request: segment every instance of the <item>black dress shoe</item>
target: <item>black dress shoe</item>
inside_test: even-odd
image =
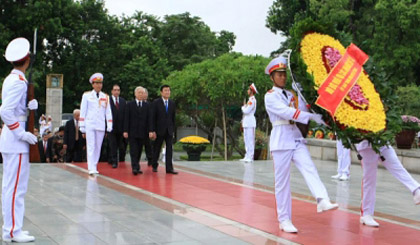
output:
[[[139,172],[139,170],[132,170],[133,175],[137,175]]]
[[[152,163],[149,163],[148,161],[147,165],[148,167],[152,166]]]
[[[116,163],[112,164],[112,168],[117,168],[118,166],[118,164],[114,164]]]
[[[173,170],[170,171],[166,171],[167,174],[174,174],[175,175],[179,173]]]
[[[157,168],[153,168],[153,172],[158,172]]]
[[[140,174],[142,174],[144,173],[140,170],[138,170],[139,175]]]

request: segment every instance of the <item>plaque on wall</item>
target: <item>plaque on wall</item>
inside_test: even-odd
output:
[[[63,74],[48,74],[47,76],[46,87],[49,88],[63,88]]]

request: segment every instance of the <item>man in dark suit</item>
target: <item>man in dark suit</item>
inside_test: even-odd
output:
[[[82,132],[80,132],[79,127],[80,110],[76,109],[73,112],[73,119],[66,122],[64,132],[64,143],[63,147],[66,151],[65,162],[82,162],[83,156],[83,150],[85,147],[86,142],[82,135]]]
[[[45,131],[41,139],[38,143],[39,152],[40,156],[40,161],[43,163],[49,163],[52,155],[52,141],[49,136],[50,132],[49,131]]]
[[[148,137],[149,104],[144,102],[143,101],[145,90],[143,87],[140,86],[135,89],[135,100],[129,102],[127,105],[124,123],[124,138],[128,138],[130,146],[130,153],[132,169],[133,175],[142,174],[139,163],[140,161],[143,145],[145,144]]]
[[[163,141],[167,142],[166,143],[166,155],[165,161],[167,174],[178,174],[178,172],[174,171],[172,161],[172,142],[174,134],[175,126],[175,103],[169,99],[170,95],[170,85],[162,85],[160,89],[161,93],[161,97],[154,100],[151,107],[152,107],[150,120],[149,133],[149,137],[156,140],[153,147],[153,172],[157,172],[159,155],[160,151]]]
[[[110,99],[110,104],[112,113],[113,123],[113,130],[108,135],[109,144],[110,152],[110,157],[109,161],[112,165],[113,168],[117,168],[118,164],[118,161],[125,161],[126,147],[127,144],[125,139],[123,137],[123,132],[124,122],[125,116],[124,116],[126,108],[126,102],[124,98],[120,97],[120,86],[115,84],[113,87],[112,92],[111,90],[112,95]],[[117,152],[119,153],[119,157],[117,156]]]

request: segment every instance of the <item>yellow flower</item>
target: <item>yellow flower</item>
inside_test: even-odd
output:
[[[206,139],[202,137],[198,136],[188,136],[179,140],[180,143],[189,144],[208,144],[210,143],[209,140]]]
[[[368,76],[368,75],[362,72],[357,82],[361,89],[364,96],[369,102],[369,106],[364,110],[359,110],[354,108],[349,104],[345,102],[342,102],[337,109],[334,120],[347,127],[353,127],[360,130],[374,132],[378,132],[385,129],[386,123],[386,117],[383,105],[380,98]],[[311,33],[304,37],[301,43],[301,54],[304,61],[307,66],[307,72],[313,75],[316,90],[321,86],[329,74],[324,64],[323,55],[323,50],[327,47],[333,48],[339,51],[342,56],[343,56],[346,50],[340,42],[332,37],[327,35],[316,33]]]

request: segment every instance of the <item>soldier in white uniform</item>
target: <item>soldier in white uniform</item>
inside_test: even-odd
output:
[[[258,93],[258,92],[254,83],[252,83],[249,87],[247,92],[249,97],[249,99],[247,103],[241,107],[243,115],[242,124],[244,135],[244,140],[246,152],[245,157],[239,161],[252,162],[254,159],[255,137],[256,120],[254,115],[257,107],[257,102],[254,95]]]
[[[362,167],[363,171],[362,186],[362,193],[361,214],[360,223],[368,226],[379,227],[379,225],[373,218],[375,205],[376,195],[377,167],[381,156],[385,157],[382,163],[389,172],[406,187],[408,188],[413,195],[414,203],[419,206],[420,202],[420,184],[415,180],[413,178],[402,165],[396,154],[394,149],[389,145],[384,146],[380,148],[380,154],[377,154],[371,147],[370,143],[366,140],[365,140],[355,146],[362,157]]]
[[[330,177],[333,179],[337,179],[342,181],[346,181],[350,178],[351,153],[350,149],[344,147],[341,140],[337,138],[336,142],[337,150],[337,160],[338,164],[337,169],[337,174]]]
[[[324,124],[321,115],[306,112],[306,105],[299,103],[299,99],[291,92],[285,89],[286,81],[286,58],[279,57],[272,60],[266,68],[265,73],[269,74],[274,86],[265,94],[265,106],[273,127],[271,132],[270,141],[270,148],[274,163],[275,179],[275,193],[277,208],[277,212],[281,230],[294,233],[298,231],[291,221],[291,203],[290,174],[291,162],[292,160],[303,176],[312,194],[317,199],[317,212],[338,208],[338,205],[330,202],[326,188],[321,181],[316,168],[305,145],[305,141],[295,122],[307,124],[310,119],[320,124]]]
[[[0,108],[0,115],[5,124],[0,137],[0,151],[3,157],[2,201],[2,210],[3,218],[2,237],[4,242],[30,242],[36,239],[29,235],[27,231],[22,231],[24,214],[24,199],[27,189],[30,168],[29,159],[29,144],[36,144],[38,138],[31,133],[25,131],[27,115],[27,109],[36,110],[38,107],[38,103],[35,99],[30,101],[26,108],[27,94],[27,81],[25,77],[25,72],[30,63],[30,43],[24,38],[17,38],[10,42],[6,49],[5,59],[13,64],[14,68],[4,81],[2,88],[2,105]]]
[[[101,91],[103,84],[103,75],[100,73],[95,73],[90,77],[89,81],[92,85],[93,89],[92,91],[88,91],[83,94],[81,105],[81,113],[79,121],[80,123],[80,131],[86,136],[88,170],[90,175],[98,174],[97,167],[100,155],[102,143],[105,135],[105,130],[110,133],[112,130],[112,115],[109,100],[109,96]]]

